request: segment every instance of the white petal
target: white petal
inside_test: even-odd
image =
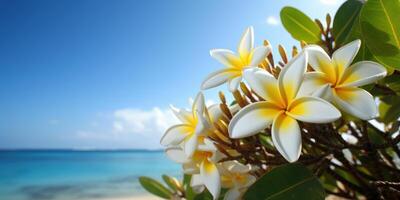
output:
[[[248,55],[249,56],[254,45],[254,34],[253,27],[250,27],[246,29],[246,30],[243,34],[238,47],[238,51],[241,59],[243,60],[247,60]]]
[[[240,83],[242,79],[242,77],[240,76],[238,76],[234,78],[230,80],[229,80],[228,84],[228,88],[230,92],[233,92],[238,89]]]
[[[192,113],[184,109],[179,109],[175,107],[172,105],[170,105],[170,108],[176,117],[182,122],[188,124],[193,124],[193,117]]]
[[[194,191],[196,193],[200,193],[204,190],[204,186],[203,181],[201,175],[197,174],[193,174],[195,175],[192,175],[190,185]]]
[[[227,161],[222,163],[223,167],[231,172],[238,173],[248,173],[251,169],[250,165],[246,165],[239,163],[241,162],[235,161]]]
[[[340,88],[341,87],[348,87],[352,86],[353,87],[366,85],[374,82],[386,76],[387,72],[385,68],[379,64],[375,62],[369,61],[360,61],[362,62],[358,62],[351,66],[346,69],[341,80]]]
[[[198,112],[203,113],[205,108],[205,101],[204,96],[202,92],[199,92],[196,96],[194,102],[192,106],[192,112],[194,117],[196,115],[196,111],[200,111]]]
[[[325,78],[325,74],[320,72],[314,72],[316,71],[312,72],[308,72],[304,74],[304,79],[298,93],[297,97],[306,96],[314,96],[314,92],[318,91],[319,90],[327,85],[328,83]]]
[[[332,56],[332,60],[336,63],[335,64],[340,66],[344,69],[343,70],[347,68],[351,63],[357,54],[359,49],[361,45],[361,41],[358,39],[357,39],[343,46],[335,51]],[[339,70],[339,76],[341,73],[340,72]]]
[[[201,151],[209,152],[213,152],[217,151],[217,150],[214,144],[210,139],[206,138],[204,139],[204,143],[198,145],[198,150]]]
[[[183,164],[182,166],[183,170],[183,173],[188,174],[199,174],[200,172],[199,165],[198,167],[197,163],[191,162],[187,161],[189,162]]]
[[[278,84],[280,93],[287,104],[289,103],[295,98],[302,83],[307,64],[307,52],[303,51],[285,65],[279,75],[278,80]]]
[[[245,70],[243,76],[246,81],[249,85],[251,89],[255,91],[255,93],[256,93],[263,98],[268,101],[274,102],[278,104],[282,104],[282,99],[279,92],[278,86],[278,82],[273,75],[272,75],[266,71],[259,68],[250,68]]]
[[[217,121],[219,119],[223,118],[223,113],[220,107],[220,104],[214,104],[208,107],[208,112],[210,117],[210,121],[213,122]]]
[[[291,105],[289,106],[289,110],[287,114],[296,119],[300,121],[311,123],[325,123],[332,122],[336,120],[341,117],[340,111],[333,106],[333,105],[326,101],[320,98],[316,97],[302,97],[293,101]]]
[[[160,143],[165,146],[170,145],[177,145],[183,141],[185,137],[189,135],[193,129],[193,128],[189,126],[184,124],[179,124],[181,125],[175,125],[166,130],[166,131],[162,138]]]
[[[280,111],[274,104],[266,102],[257,102],[247,106],[242,109],[236,114],[234,116],[231,121],[229,125],[229,133],[231,138],[241,138],[250,136],[255,134],[263,130],[269,126],[276,115]]]
[[[309,45],[305,48],[305,52],[306,50],[308,54],[308,64],[310,64],[312,68],[318,72],[321,72],[329,76],[333,76],[330,78],[335,78],[336,74],[335,69],[333,64],[332,66],[332,61],[328,54],[321,47],[317,45]]]
[[[212,153],[214,154],[213,155],[210,159],[210,161],[214,162],[215,163],[219,162],[220,160],[226,158],[226,155],[220,152],[221,151],[216,151]]]
[[[210,51],[210,55],[222,64],[227,67],[232,68],[238,67],[242,65],[242,63],[240,59],[235,53],[230,50],[222,49],[214,49]]]
[[[350,114],[363,120],[367,120],[375,118],[378,115],[377,106],[373,98],[373,96],[366,91],[362,89],[358,88],[341,88],[333,91],[332,97],[334,101],[338,106],[343,111]]]
[[[331,84],[327,84],[319,88],[311,94],[313,95],[311,96],[322,98],[328,101],[332,100],[331,99],[330,96],[329,96],[331,92],[330,93],[331,89]]]
[[[189,162],[189,160],[188,158],[182,149],[183,148],[177,147],[170,147],[166,149],[165,152],[168,158],[174,161],[174,162],[181,163],[181,164]]]
[[[192,134],[185,138],[184,149],[184,151],[187,157],[191,157],[194,153],[197,148],[198,141],[198,137],[196,134]]]
[[[250,58],[251,56],[250,66],[258,66],[264,59],[265,61],[266,56],[271,52],[271,47],[269,46],[259,46],[261,47],[254,48],[251,53]]]
[[[230,189],[225,193],[224,200],[239,200],[241,199],[241,195],[242,195],[238,188],[232,188]]]
[[[201,89],[205,90],[211,88],[218,86],[224,83],[233,78],[241,75],[241,71],[233,69],[224,69],[215,72],[206,77],[201,86]]]
[[[282,112],[281,114],[276,117],[273,123],[272,128],[272,139],[275,146],[280,153],[286,160],[290,162],[294,162],[298,160],[299,156],[300,156],[302,143],[301,142],[301,133],[300,128],[297,121],[291,117]]]
[[[201,163],[200,172],[204,184],[208,190],[212,195],[215,198],[213,199],[217,199],[219,197],[221,186],[220,175],[217,168],[215,164],[207,160],[205,160]]]
[[[252,185],[252,184],[256,182],[257,178],[251,175],[248,175],[247,178],[248,179],[246,184],[242,186],[244,187],[248,187]]]

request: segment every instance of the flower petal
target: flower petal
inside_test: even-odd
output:
[[[224,83],[233,78],[241,75],[241,71],[240,70],[232,69],[223,69],[210,74],[210,75],[206,77],[201,86],[201,89],[204,90],[212,88],[220,85]]]
[[[193,124],[193,122],[194,122],[192,113],[184,109],[179,109],[177,108],[172,105],[170,105],[170,108],[176,117],[182,122],[188,124]]]
[[[211,125],[207,115],[204,111],[203,114],[199,113],[201,112],[197,110],[196,113],[197,123],[194,132],[195,135],[200,136],[208,135],[209,132],[211,128]]]
[[[385,68],[379,64],[375,62],[369,61],[360,61],[362,62],[358,62],[351,66],[346,69],[341,80],[341,83],[339,87],[354,87],[366,85],[374,82],[386,76],[387,72]]]
[[[198,145],[198,149],[199,151],[208,152],[216,152],[217,150],[217,149],[214,144],[209,138],[205,138],[204,141],[204,143]]]
[[[305,73],[304,78],[304,79],[300,88],[297,96],[299,97],[304,96],[315,96],[319,97],[320,92],[321,88],[325,87],[329,82],[327,82],[326,77],[324,73],[313,71],[315,72],[309,72]]]
[[[238,50],[241,60],[247,60],[248,56],[249,56],[254,45],[254,34],[253,27],[250,27],[246,29],[246,30],[243,34],[238,47]]]
[[[337,74],[339,78],[343,73],[346,68],[351,64],[357,54],[359,49],[361,45],[361,40],[357,39],[343,46],[335,51],[332,56],[332,60],[333,60],[336,66],[336,74]]]
[[[199,174],[200,172],[199,166],[195,162],[191,162],[187,161],[189,162],[183,164],[182,166],[183,170],[183,173],[188,174]]]
[[[239,67],[243,65],[241,60],[240,59],[235,53],[230,50],[222,49],[214,49],[210,51],[210,55],[215,59],[225,66],[230,68],[234,68]]]
[[[246,81],[249,85],[252,90],[267,101],[269,101],[274,102],[278,104],[282,104],[282,99],[279,92],[278,86],[278,82],[273,75],[272,75],[266,71],[259,68],[250,68],[245,70],[243,76]]]
[[[196,96],[194,101],[192,105],[192,109],[193,117],[196,117],[196,112],[199,111],[201,113],[203,113],[205,108],[205,100],[204,96],[202,92],[199,92]]]
[[[229,80],[228,84],[228,88],[230,92],[234,92],[238,88],[240,83],[242,79],[242,77],[240,76],[236,76],[238,77],[233,78],[230,80]]]
[[[257,178],[252,175],[248,174],[247,177],[247,182],[244,186],[243,184],[243,187],[248,187],[252,185],[252,184],[256,182]]]
[[[253,49],[250,55],[251,60],[249,65],[252,66],[258,66],[266,57],[271,51],[271,47],[269,46],[261,46]]]
[[[210,193],[211,193],[215,200],[216,199],[218,198],[220,193],[221,185],[220,175],[217,168],[215,164],[205,159],[201,164],[200,169],[200,173],[202,177],[203,182],[206,187]]]
[[[242,195],[240,191],[238,190],[240,189],[235,187],[230,189],[225,193],[224,200],[239,200],[241,199],[241,195]]]
[[[261,131],[269,126],[276,115],[280,109],[273,104],[268,102],[256,102],[245,107],[238,112],[232,119],[230,123],[228,128],[229,132],[231,138],[241,138],[250,136],[255,134]]]
[[[213,122],[215,122],[220,119],[224,117],[223,113],[220,107],[220,104],[214,104],[210,106],[209,106],[207,110],[208,110],[208,113],[210,117],[210,121]]]
[[[236,173],[247,173],[251,170],[251,166],[250,165],[246,165],[239,163],[241,162],[235,161],[227,161],[222,163],[223,167],[231,172]]]
[[[353,87],[355,88],[339,88],[333,91],[332,97],[334,101],[340,109],[350,114],[363,120],[367,120],[375,118],[378,115],[377,106],[372,95],[366,91],[362,89]]]
[[[196,134],[193,134],[189,135],[185,138],[184,149],[185,154],[189,157],[193,157],[192,156],[197,148],[198,142],[198,136]]]
[[[323,73],[327,76],[327,80],[328,80],[333,83],[336,81],[336,75],[335,68],[330,57],[329,56],[320,46],[316,45],[309,45],[305,48],[305,52],[306,50],[308,54],[308,62],[311,66],[312,68],[318,72],[322,72]]]
[[[287,106],[294,98],[295,98],[302,83],[307,64],[307,53],[308,52],[304,51],[300,53],[290,61],[286,65],[279,74],[278,81],[279,90],[281,95],[285,101]]]
[[[301,135],[300,128],[297,121],[283,112],[277,116],[274,120],[272,127],[272,140],[275,146],[280,153],[287,161],[292,162],[297,161],[300,155],[302,146],[301,139]]]
[[[166,154],[168,158],[175,162],[183,164],[184,163],[188,163],[189,161],[188,157],[186,155],[182,149],[183,148],[177,147],[168,147],[165,151]]]
[[[204,190],[204,186],[203,181],[201,175],[197,174],[193,174],[195,175],[192,175],[190,185],[194,191],[196,193],[200,193]]]
[[[170,145],[177,145],[181,143],[187,135],[188,136],[193,130],[194,129],[190,126],[185,124],[178,124],[180,125],[175,125],[166,130],[166,131],[162,138],[161,139],[160,143],[165,146]]]
[[[333,105],[326,101],[320,98],[316,97],[302,97],[293,101],[289,107],[289,111],[287,114],[295,119],[305,122],[312,123],[325,123],[332,122],[336,120],[341,117],[340,111],[333,106]]]

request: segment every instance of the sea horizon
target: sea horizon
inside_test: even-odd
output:
[[[91,152],[89,151],[98,152],[108,152],[106,151],[115,152],[124,152],[122,151],[131,152],[161,152],[165,151],[165,150],[161,148],[159,149],[154,149],[134,148],[0,148],[0,152],[5,151],[53,151],[70,151],[81,152],[79,151],[86,152]]]

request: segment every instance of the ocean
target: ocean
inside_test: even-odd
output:
[[[138,176],[149,176],[161,180],[161,175],[164,174],[177,177],[181,177],[181,167],[166,158],[165,154],[161,151],[144,151],[140,150],[118,151],[80,151],[58,150],[39,150],[29,151],[26,150],[22,151],[0,151],[0,200],[67,200],[76,199],[76,200],[118,197],[137,196],[147,193],[141,187],[138,181]]]

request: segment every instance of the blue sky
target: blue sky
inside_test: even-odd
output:
[[[188,98],[196,94],[203,79],[209,73],[222,67],[208,55],[211,48],[226,48],[235,50],[243,31],[250,25],[254,26],[256,44],[260,44],[264,38],[270,40],[274,46],[281,43],[288,47],[297,44],[283,28],[279,21],[279,12],[282,7],[289,5],[299,8],[313,18],[323,18],[327,12],[333,14],[344,0],[257,0],[251,1],[229,0],[208,0],[196,1],[174,0],[120,0],[116,1],[94,0],[71,1],[67,0],[24,0],[0,0],[0,148],[158,148],[158,140],[166,126],[175,122],[167,108],[171,103],[179,107],[188,107]],[[207,99],[215,99],[218,90],[224,90],[226,85],[206,92]]]

